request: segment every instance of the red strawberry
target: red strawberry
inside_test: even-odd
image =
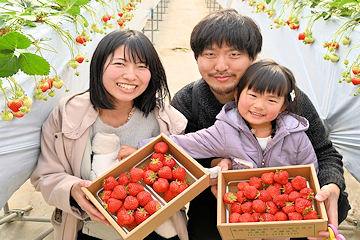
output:
[[[158,159],[151,159],[151,162],[149,164],[150,169],[154,171],[154,172],[158,172],[160,169],[161,168],[163,167],[163,162]]]
[[[158,180],[153,183],[153,188],[155,192],[160,193],[165,192],[169,187],[169,183],[167,179],[163,178],[159,177],[161,178],[156,179]]]
[[[318,219],[319,218],[317,212],[315,210],[311,210],[307,212],[304,216],[304,220]]]
[[[245,188],[244,192],[244,196],[248,199],[255,199],[257,197],[258,193],[257,187],[256,189],[254,186],[250,186],[246,188]]]
[[[173,178],[181,181],[185,180],[186,176],[186,172],[185,168],[181,167],[176,167],[178,168],[174,168],[172,172]]]
[[[288,219],[288,218],[287,214],[283,211],[280,211],[276,212],[274,216],[276,219],[276,221],[287,221]]]
[[[298,40],[304,40],[306,36],[305,37],[305,33],[301,32],[303,33],[299,33],[298,38]]]
[[[273,202],[279,207],[281,207],[285,206],[286,202],[290,201],[289,200],[289,196],[286,194],[283,194],[276,196],[273,198]]]
[[[117,185],[113,190],[111,196],[112,198],[121,199],[125,199],[127,196],[127,188],[126,190],[125,186],[121,185]]]
[[[290,202],[289,202],[285,204],[286,205],[282,207],[282,211],[283,211],[287,214],[289,214],[291,212],[295,212],[296,210],[294,204]]]
[[[292,186],[297,190],[301,190],[303,188],[307,187],[307,183],[305,179],[301,176],[297,176],[295,177],[291,180],[291,182]]]
[[[127,173],[124,173],[120,174],[120,175],[118,179],[119,184],[124,185],[122,186],[127,186],[130,181],[130,178],[129,178]]]
[[[168,150],[168,146],[166,142],[159,142],[155,144],[154,147],[154,151],[158,153],[161,153],[165,154]]]
[[[50,86],[49,82],[45,81],[46,80],[43,80],[39,81],[36,85],[37,89],[40,89],[42,92],[46,92],[49,88],[50,90]]]
[[[232,223],[236,223],[240,222],[241,214],[234,212],[236,213],[231,213],[229,217],[229,222]]]
[[[289,182],[289,175],[287,171],[283,170],[277,170],[275,174],[274,175],[274,181],[283,185],[284,185]]]
[[[262,214],[263,213],[253,212],[252,215],[254,219],[255,222],[259,222],[260,220],[260,218]]]
[[[152,154],[151,159],[151,160],[154,159],[158,159],[163,162],[165,157],[166,156],[162,153],[160,153],[156,152]]]
[[[255,222],[255,220],[251,213],[245,213],[243,214],[242,214],[240,218],[240,222]]]
[[[170,190],[170,186],[168,190],[164,192],[164,200],[168,202],[172,199],[178,195],[174,193]]]
[[[169,179],[169,180],[173,178],[173,176],[171,168],[168,166],[163,166],[158,172],[158,176],[161,178]]]
[[[103,186],[105,190],[112,190],[114,188],[116,188],[114,187],[120,184],[118,182],[114,177],[110,176],[108,177],[102,181]]]
[[[353,85],[359,85],[360,83],[360,77],[356,76],[355,76],[351,78],[351,83],[352,81]]]
[[[299,192],[295,190],[296,191],[292,191],[289,195],[289,201],[291,202],[295,202],[297,198],[301,198],[302,196]]]
[[[244,193],[244,191],[238,191],[235,195],[237,199],[238,202],[240,203],[244,203],[246,200]]]
[[[356,66],[352,67],[352,71],[354,75],[356,75],[360,73],[360,66],[358,65],[354,65]]]
[[[261,179],[264,184],[270,185],[274,183],[274,172],[267,172],[269,173],[264,173],[261,175]]]
[[[148,218],[150,217],[150,215],[144,208],[140,208],[138,209],[134,212],[135,223],[139,224],[143,222]]]
[[[252,206],[252,202],[246,202],[241,205],[241,209],[243,212],[244,213],[249,213],[251,214],[253,212],[252,209],[253,211]]]
[[[86,39],[85,36],[79,36],[76,38],[76,42],[80,43],[78,44],[82,44],[86,43]]]
[[[275,182],[270,186],[274,186],[281,190],[283,189],[283,185],[277,182]]]
[[[165,157],[163,161],[163,165],[166,166],[168,166],[172,169],[176,164],[176,162],[172,156],[169,155]]]
[[[119,226],[123,226],[132,224],[135,220],[134,216],[132,211],[128,211],[125,209],[121,209],[123,210],[118,211],[117,216],[117,222]]]
[[[291,182],[289,182],[285,184],[282,189],[283,193],[288,194],[289,194],[293,191],[295,190],[292,185]]]
[[[249,184],[250,186],[254,186],[255,188],[260,189],[263,185],[263,184],[260,178],[256,177],[251,177],[249,180]]]
[[[152,215],[157,211],[160,209],[161,209],[161,207],[160,203],[156,200],[152,200],[144,206],[144,209],[151,215]]]
[[[271,214],[275,214],[278,210],[279,212],[279,209],[274,202],[270,201],[271,202],[266,202],[266,207],[267,205],[266,212],[267,212]]]
[[[276,221],[276,219],[274,215],[269,213],[263,213],[260,217],[260,221],[263,222]]]
[[[74,59],[76,61],[79,63],[82,63],[84,61],[84,57],[81,53],[80,55],[76,55]]]
[[[331,40],[328,44],[328,48],[333,47],[335,49],[337,49],[339,46],[340,45],[336,42],[331,42]]]
[[[136,196],[139,201],[139,205],[142,206],[144,206],[153,199],[151,194],[149,192],[145,191],[140,191],[142,192],[139,192]]]
[[[243,213],[241,209],[241,203],[237,202],[234,202],[231,206],[231,213],[238,213],[242,214]]]
[[[143,177],[143,181],[147,184],[150,185],[154,183],[156,181],[157,177],[157,175],[153,170],[149,169],[150,170],[144,171]]]
[[[258,199],[263,200],[261,201],[267,202],[272,200],[272,198],[270,194],[270,193],[265,190],[261,190],[259,191],[259,195]]]
[[[261,200],[257,199],[253,201],[252,202],[252,207],[255,212],[261,213],[265,212],[266,208],[266,204]]]
[[[304,198],[311,201],[315,196],[314,191],[310,188],[307,187],[302,189],[299,192],[303,197]]]
[[[130,169],[130,176],[129,174],[131,182],[138,182],[142,180],[143,179],[144,171],[143,169],[139,168],[134,168]]]
[[[274,186],[269,186],[266,190],[271,196],[274,200],[275,195],[276,196],[281,195],[281,190],[278,188]]]
[[[107,202],[110,197],[112,193],[112,191],[110,190],[102,190],[104,191],[100,191],[102,192],[99,194],[101,199],[103,202]]]
[[[23,104],[23,100],[21,99],[16,98],[14,99],[13,99],[9,101],[8,101],[7,105],[9,108],[10,109],[14,112],[18,112],[21,106],[22,108]]]
[[[179,181],[179,187],[180,193],[186,189],[189,185],[186,179],[182,181]]]
[[[237,200],[235,195],[231,192],[226,192],[223,196],[223,201],[228,204],[233,204]]]
[[[292,212],[288,214],[289,221],[290,220],[303,220],[303,217],[300,213],[296,212]]]
[[[136,196],[139,192],[144,191],[144,187],[141,184],[137,183],[130,182],[127,186],[126,189],[127,187],[128,194],[132,196]]]
[[[312,210],[312,206],[311,202],[303,198],[297,198],[295,202],[295,206],[296,212],[300,213],[301,214],[305,213],[303,212],[307,212],[311,210]]]
[[[237,186],[237,187],[239,191],[242,191],[247,187],[251,185],[249,183],[245,181],[242,181],[238,183]]]
[[[19,111],[17,112],[13,112],[13,116],[19,118],[23,117],[25,114],[25,112]]]
[[[125,209],[129,210],[133,210],[137,209],[139,205],[139,201],[136,197],[132,196],[127,196],[125,199],[123,204]]]
[[[169,185],[169,190],[176,196],[181,193],[180,184],[181,184],[180,181],[176,180],[175,181],[171,181]]]
[[[122,201],[118,199],[113,198],[109,198],[105,206],[105,210],[106,209],[111,213],[115,213],[122,205]]]

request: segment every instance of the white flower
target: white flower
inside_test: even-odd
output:
[[[294,101],[295,97],[295,93],[294,89],[290,92],[291,100],[292,101]]]

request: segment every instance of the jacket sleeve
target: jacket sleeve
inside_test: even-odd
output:
[[[80,181],[81,179],[72,175],[72,169],[67,159],[67,157],[62,144],[60,117],[59,109],[55,108],[43,125],[41,135],[41,149],[37,165],[30,179],[36,190],[41,192],[45,200],[49,205],[54,206],[81,219],[85,218],[86,214],[78,209],[70,205],[70,191],[73,184]]]
[[[309,139],[305,133],[303,132],[299,132],[295,134],[294,135],[294,141],[298,143],[298,147],[297,162],[298,165],[305,165],[314,164],[317,174],[318,172],[318,161],[313,147]]]
[[[299,108],[300,115],[304,117],[308,120],[310,124],[309,128],[306,133],[311,142],[313,146],[318,160],[319,168],[318,176],[319,182],[321,187],[328,184],[333,183],[339,187],[341,191],[339,201],[340,203],[345,189],[345,182],[344,177],[342,157],[336,150],[333,146],[331,141],[327,138],[324,126],[315,108],[306,94],[299,90],[300,95]]]

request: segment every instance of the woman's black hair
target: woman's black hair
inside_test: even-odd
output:
[[[298,101],[299,97],[296,85],[295,79],[291,71],[287,68],[271,60],[263,60],[257,62],[253,64],[247,69],[242,78],[241,78],[237,87],[237,98],[238,100],[242,91],[246,88],[250,89],[255,92],[262,94],[266,92],[274,94],[278,96],[285,96],[285,100],[284,104],[287,108],[288,111],[293,112],[297,111],[298,107]],[[293,100],[290,93],[294,93],[295,98]]]
[[[133,58],[127,60],[134,61],[138,60],[148,66],[151,74],[151,78],[148,86],[144,92],[141,95],[134,99],[134,106],[139,109],[147,116],[155,107],[158,103],[162,109],[163,108],[165,99],[171,100],[170,92],[167,83],[165,71],[158,55],[151,41],[142,33],[136,30],[118,29],[120,30],[115,30],[105,36],[99,43],[92,57],[90,68],[90,84],[89,88],[90,96],[90,100],[94,107],[102,109],[113,109],[115,108],[114,104],[115,100],[104,87],[103,82],[103,74],[107,67],[105,64],[109,56],[111,57],[110,62],[113,60],[115,50],[122,45],[124,45],[124,57],[126,60],[126,56]]]

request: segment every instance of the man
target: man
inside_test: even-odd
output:
[[[191,45],[202,79],[187,85],[177,92],[172,101],[172,105],[185,115],[189,121],[186,132],[190,132],[209,127],[214,124],[216,116],[224,104],[234,100],[234,90],[247,68],[256,60],[257,54],[261,51],[262,41],[262,36],[258,27],[250,18],[239,14],[233,9],[223,9],[209,14],[195,26],[191,35]],[[325,202],[330,223],[336,226],[345,219],[350,208],[345,190],[345,183],[343,175],[343,168],[342,157],[333,147],[331,142],[326,137],[324,126],[309,98],[301,90],[299,96],[300,101],[298,113],[308,119],[310,123],[310,128],[306,133],[310,139],[316,152],[319,164],[319,171],[318,175],[321,191],[316,195],[317,200]],[[216,200],[209,187],[190,202],[188,214],[188,227],[190,240],[213,240],[221,238],[216,226]],[[197,161],[205,167],[210,167],[211,159],[197,159]],[[328,232],[321,232],[323,236],[328,236]]]

